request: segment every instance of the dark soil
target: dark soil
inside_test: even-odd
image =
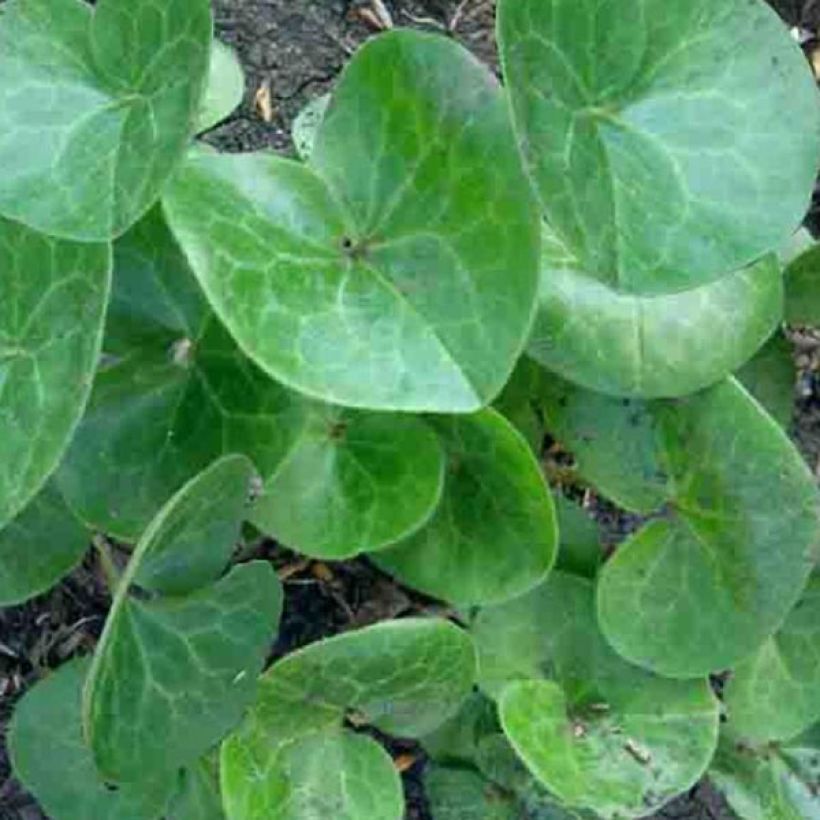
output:
[[[267,148],[291,152],[290,123],[304,104],[328,89],[358,44],[378,31],[364,1],[338,0],[214,0],[219,37],[237,49],[247,75],[247,93],[241,108],[227,121],[210,132],[205,139],[224,151],[246,151]],[[272,658],[325,636],[387,618],[414,613],[445,613],[441,606],[400,587],[362,560],[330,565],[307,561],[262,541],[244,554],[271,559],[285,581],[286,603],[280,635],[271,653]],[[101,631],[109,601],[100,570],[91,557],[54,590],[23,605],[0,610],[0,732],[5,726],[17,698],[47,670],[57,667],[74,654],[90,652]],[[413,25],[454,36],[495,68],[497,64],[492,32],[493,0],[384,0],[396,25]],[[794,435],[814,471],[820,458],[820,359],[818,342],[810,333],[797,349],[799,372]],[[675,820],[721,820],[732,816],[721,797],[705,782],[655,816]],[[415,744],[385,739],[392,754],[406,762],[407,819],[418,820],[429,818],[420,777],[424,764],[423,755]],[[38,820],[44,816],[12,778],[0,736],[0,820]],[[590,507],[604,528],[606,545],[610,548],[636,527],[636,521],[594,496]],[[820,30],[820,0],[769,0],[789,24]],[[257,99],[268,94],[270,105],[266,122]]]

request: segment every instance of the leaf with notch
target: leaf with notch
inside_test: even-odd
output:
[[[245,90],[245,79],[243,70],[233,49],[218,40],[213,40],[211,46],[208,77],[203,98],[201,102],[196,127],[198,133],[209,130],[227,118],[241,104]]]
[[[259,561],[240,565],[218,581],[240,533],[253,466],[242,456],[223,457],[183,487],[161,511],[143,535],[120,582],[84,689],[83,716],[86,733],[98,768],[114,782],[128,783],[162,775],[192,764],[236,724],[256,694],[256,677],[261,671],[282,607],[282,590],[270,565]],[[130,595],[132,583],[154,596]]]
[[[9,0],[0,15],[0,165],[6,169],[0,180],[0,213],[49,234],[82,241],[106,241],[123,232],[147,210],[184,153],[192,133],[208,66],[211,37],[210,3],[205,0],[100,0],[94,9],[79,0]]]
[[[288,386],[329,403],[374,410],[470,412],[490,402],[503,388],[523,347],[531,324],[537,283],[538,218],[519,160],[501,91],[492,75],[461,47],[445,39],[410,31],[393,31],[366,43],[346,68],[322,122],[308,166],[265,154],[239,156],[191,155],[167,190],[163,201],[170,222],[212,306],[241,347],[261,368]]]
[[[17,224],[0,219],[0,431],[0,528],[22,511],[40,490],[61,459],[85,407],[99,353],[110,282],[110,251],[105,245],[81,245],[45,237]]]
[[[67,507],[63,498],[53,483],[49,483],[20,514],[0,531],[0,607],[19,603],[46,591],[80,562],[90,543],[89,533],[77,520]]]
[[[670,5],[666,0],[602,3],[597,0],[501,0],[497,35],[516,128],[548,218],[591,277],[623,294],[668,294],[703,284],[746,265],[783,242],[801,221],[812,191],[820,153],[820,115],[815,84],[803,56],[774,12],[759,0],[687,0]]]
[[[553,501],[533,453],[521,435],[496,411],[488,409],[469,416],[441,417],[431,420],[444,442],[448,463],[443,498],[431,520],[422,529],[399,544],[372,557],[377,564],[413,588],[462,606],[499,601],[523,593],[544,579],[555,559],[558,538]]]
[[[595,613],[593,583],[556,571],[545,585],[516,600],[480,611],[471,629],[479,652],[479,683],[485,691],[497,698],[504,733],[532,773],[565,804],[590,809],[605,817],[643,816],[693,785],[705,770],[717,744],[718,706],[706,680],[678,681],[662,678],[630,665],[612,651],[599,630]]]
[[[630,661],[671,677],[695,677],[729,668],[753,652],[780,627],[805,586],[820,543],[817,490],[812,475],[783,431],[733,378],[685,399],[646,402],[614,399],[582,390],[556,378],[544,390],[547,427],[575,456],[580,473],[609,498],[630,511],[655,517],[621,545],[599,575],[598,606],[603,632],[618,652]]]

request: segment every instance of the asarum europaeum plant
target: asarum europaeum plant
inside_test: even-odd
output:
[[[820,115],[816,87],[797,47],[762,0],[498,0],[498,34],[504,83],[451,39],[398,30],[374,38],[355,54],[329,97],[313,101],[293,127],[299,160],[268,153],[221,155],[193,138],[227,116],[243,97],[243,74],[231,52],[215,41],[206,0],[9,0],[0,17],[0,603],[18,603],[50,588],[82,559],[93,531],[111,589],[111,611],[92,657],[74,659],[36,685],[18,704],[8,735],[14,771],[54,820],[399,820],[404,814],[401,780],[380,733],[420,740],[428,753],[427,788],[435,820],[638,817],[653,812],[708,773],[743,819],[772,820],[820,817],[820,501],[813,477],[788,438],[795,373],[782,324],[820,325],[820,255],[813,244],[794,257],[792,235],[806,209],[820,159]],[[364,554],[399,582],[452,605],[452,618],[405,618],[343,633],[268,662],[284,598],[272,566],[235,549],[246,522],[291,550],[330,561]],[[643,523],[607,557],[593,519],[560,492],[570,481],[611,500]],[[539,462],[546,432],[565,455],[563,473]],[[124,570],[110,562],[105,537],[135,546]]]

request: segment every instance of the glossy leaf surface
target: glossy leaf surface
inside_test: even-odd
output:
[[[493,77],[465,51],[450,41],[409,31],[387,33],[362,47],[343,74],[321,126],[308,167],[267,154],[237,156],[191,155],[167,191],[164,201],[169,220],[212,306],[240,346],[259,366],[288,386],[330,403],[375,410],[468,412],[487,404],[503,387],[523,346],[531,322],[537,282],[537,218],[515,146],[502,95]]]
[[[191,136],[208,66],[211,32],[210,2],[203,0],[101,0],[95,8],[77,0],[14,0],[5,4],[0,21],[0,165],[7,170],[0,180],[0,213],[49,234],[82,241],[105,241],[123,232],[147,210],[183,154]]]

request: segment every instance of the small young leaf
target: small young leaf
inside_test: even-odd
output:
[[[795,325],[820,326],[820,244],[815,244],[791,261],[785,271],[785,318],[788,323]]]
[[[749,359],[773,332],[782,315],[783,288],[781,270],[773,254],[751,266],[710,283],[672,293],[652,296],[623,293],[579,268],[564,249],[556,249],[557,238],[546,235],[543,249],[539,309],[527,353],[550,370],[590,389],[609,394],[650,398],[686,395],[722,379]]]
[[[7,169],[0,178],[0,213],[48,234],[87,242],[106,241],[123,232],[149,208],[188,145],[206,76],[211,38],[210,2],[201,0],[100,0],[94,8],[76,0],[12,0],[4,5],[0,23],[0,167]]]
[[[657,677],[625,662],[608,646],[599,629],[595,614],[593,584],[586,580],[555,571],[546,584],[519,599],[480,611],[472,629],[479,652],[480,685],[498,699],[503,730],[532,773],[552,792],[569,805],[589,808],[606,817],[645,815],[692,785],[706,769],[717,742],[718,705],[705,681],[676,681]]]
[[[19,513],[39,491],[60,460],[86,404],[99,353],[110,278],[110,252],[106,246],[73,244],[45,237],[15,223],[0,219],[0,430],[0,528]]]
[[[488,409],[469,416],[439,417],[432,422],[441,435],[449,459],[443,498],[432,519],[421,530],[398,545],[373,556],[374,562],[407,584],[426,593],[463,606],[507,599],[529,590],[546,576],[555,560],[557,532],[553,502],[536,460],[522,436],[496,411]]]
[[[62,496],[53,483],[49,483],[19,515],[0,532],[0,606],[7,606],[24,601],[47,590],[79,563],[90,544],[89,534],[68,509]]]
[[[816,726],[799,737],[784,743],[756,747],[728,733],[723,735],[709,773],[710,777],[725,795],[730,805],[743,820],[814,820],[820,812],[820,732]]]
[[[233,49],[217,40],[213,40],[211,47],[208,78],[203,99],[202,99],[195,128],[198,133],[208,130],[228,117],[241,104],[245,90],[245,80],[242,68]]]
[[[812,475],[784,432],[733,379],[682,400],[645,402],[613,399],[579,389],[556,379],[543,390],[548,428],[575,456],[581,473],[606,495],[633,512],[658,515],[624,543],[602,569],[598,600],[602,629],[616,650],[630,661],[671,677],[697,677],[731,667],[754,652],[782,623],[804,588],[820,541],[817,492]]]
[[[326,111],[330,103],[331,95],[325,94],[310,101],[299,113],[294,120],[292,128],[292,137],[298,157],[304,162],[308,162],[313,151],[317,135]]]
[[[580,507],[559,493],[553,495],[556,510],[560,545],[556,564],[557,568],[569,573],[592,579],[596,576],[603,558],[603,550],[598,527],[592,518]]]
[[[573,0],[503,0],[499,5],[499,45],[516,127],[547,216],[591,276],[627,294],[671,293],[702,284],[742,267],[783,242],[802,219],[813,188],[820,151],[820,124],[815,83],[800,51],[774,12],[759,0],[696,0],[590,3]]]
[[[126,783],[163,775],[193,763],[236,724],[256,693],[256,677],[261,670],[282,606],[281,588],[270,565],[260,562],[241,565],[209,587],[225,565],[240,531],[252,468],[245,458],[229,455],[216,463],[186,485],[162,510],[141,539],[118,586],[84,691],[84,725],[98,768],[114,781]],[[129,595],[132,581],[155,593],[174,592],[174,597],[160,595],[146,601]]]
[[[791,425],[794,408],[796,371],[792,351],[792,346],[782,331],[778,330],[753,358],[735,373],[736,378],[746,389],[783,428],[788,430]]]
[[[496,788],[479,774],[468,769],[450,768],[434,765],[425,773],[425,785],[433,817],[437,820],[518,820],[521,816],[517,802],[514,797]]]
[[[733,731],[756,743],[789,740],[804,731],[820,718],[820,576],[811,579],[802,597],[778,632],[755,653],[736,667],[724,691],[724,697]]]
[[[75,660],[66,664],[33,687],[16,707],[9,731],[9,749],[15,775],[36,798],[52,820],[158,820],[176,785],[176,774],[157,783],[152,783],[146,778],[136,785],[112,788],[104,782],[96,768],[90,751],[84,743],[81,722],[81,689],[89,664],[87,660]]]
[[[244,351],[263,369],[290,387],[330,403],[375,410],[462,412],[476,410],[491,401],[504,385],[522,349],[531,321],[537,284],[537,213],[521,168],[501,91],[490,74],[455,42],[410,31],[394,31],[366,43],[346,68],[322,123],[308,166],[266,154],[238,156],[191,155],[166,191],[164,202],[169,221],[214,309]]]

